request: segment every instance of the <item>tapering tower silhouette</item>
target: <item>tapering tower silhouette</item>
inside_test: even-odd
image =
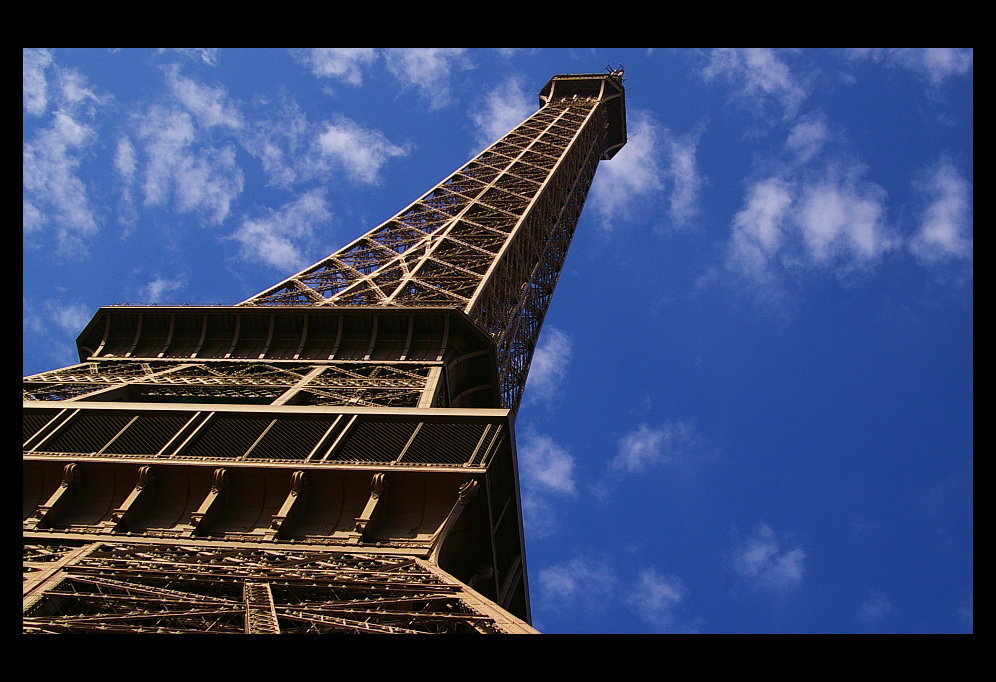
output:
[[[100,309],[77,339],[81,364],[24,378],[23,416],[24,628],[26,632],[531,632],[513,424],[540,329],[599,160],[611,158],[627,139],[622,70],[601,74],[557,75],[540,91],[538,112],[395,216],[325,259],[234,307],[111,306]]]

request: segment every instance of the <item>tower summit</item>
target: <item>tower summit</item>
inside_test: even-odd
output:
[[[319,262],[233,307],[103,307],[76,340],[82,363],[23,379],[24,626],[25,632],[536,632],[531,626],[513,424],[540,329],[599,160],[610,159],[627,140],[622,71],[554,76],[539,93],[539,111],[392,218]]]

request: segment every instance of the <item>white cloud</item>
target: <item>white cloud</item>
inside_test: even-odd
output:
[[[241,141],[248,152],[259,159],[270,183],[278,186],[287,187],[299,180],[309,178],[314,174],[308,171],[320,168],[325,164],[307,158],[312,142],[317,136],[317,128],[310,123],[295,100],[284,98],[279,102],[261,101],[262,115],[255,118]],[[316,144],[311,153],[320,154]]]
[[[733,571],[745,578],[755,587],[778,589],[796,588],[801,582],[804,570],[805,551],[798,547],[785,548],[785,540],[779,540],[770,526],[762,523],[746,541],[736,544],[733,551]]]
[[[53,112],[46,128],[34,128],[32,138],[22,145],[23,230],[25,234],[38,232],[41,226],[54,225],[58,253],[63,256],[78,257],[85,255],[88,240],[99,231],[98,219],[91,205],[87,187],[79,175],[79,167],[97,141],[97,130],[87,121],[93,119],[101,100],[87,84],[86,79],[75,71],[55,66],[50,52],[25,50],[24,55],[24,78],[25,110],[40,117],[52,105]],[[52,69],[53,88],[46,82],[45,69]]]
[[[193,60],[199,60],[205,64],[211,66],[216,66],[218,56],[219,48],[173,48],[171,49]]]
[[[534,352],[529,369],[526,387],[524,394],[527,404],[535,403],[541,400],[549,400],[553,398],[566,375],[571,356],[572,345],[570,337],[559,329],[549,326],[542,331],[539,343]]]
[[[177,208],[181,213],[199,211],[207,214],[214,223],[221,224],[228,216],[232,203],[241,192],[244,185],[243,173],[236,163],[236,153],[234,145],[228,145],[219,149],[210,148],[202,150],[198,155],[184,155],[174,170],[175,191]]]
[[[728,248],[727,267],[758,280],[767,272],[769,261],[781,245],[784,238],[784,225],[792,200],[789,185],[779,178],[769,178],[751,187],[746,202],[746,206],[734,216],[733,231]]]
[[[373,48],[312,48],[307,50],[295,51],[294,55],[300,62],[309,67],[314,75],[320,77],[333,77],[354,86],[362,85],[362,70],[377,60],[377,54]]]
[[[556,509],[548,497],[538,491],[522,489],[520,492],[524,529],[531,541],[549,537],[555,535],[559,529],[560,523]]]
[[[542,493],[554,493],[564,495],[573,495],[577,492],[574,477],[575,461],[572,455],[548,436],[537,433],[531,429],[526,431],[517,450],[521,482],[525,488]]]
[[[535,112],[535,100],[524,92],[520,81],[515,78],[510,78],[495,89],[488,92],[483,100],[471,114],[471,118],[477,130],[476,141],[481,146],[488,145],[506,134]]]
[[[858,48],[849,51],[851,58],[866,58],[892,66],[907,69],[927,79],[931,85],[938,86],[949,78],[967,74],[973,66],[973,48]]]
[[[567,562],[548,567],[540,571],[537,576],[538,597],[545,607],[554,609],[579,604],[592,608],[606,606],[614,591],[617,580],[614,569],[604,561],[589,557],[577,557]]]
[[[924,262],[930,263],[953,258],[971,259],[973,254],[971,186],[952,163],[943,160],[926,174],[925,180],[916,183],[916,188],[922,193],[929,197],[930,202],[921,219],[919,229],[910,245],[914,254]]]
[[[363,128],[353,121],[344,117],[338,117],[335,122],[327,124],[324,132],[318,136],[317,143],[320,163],[325,163],[342,169],[354,181],[370,184],[379,182],[379,173],[384,164],[393,157],[406,156],[410,151],[407,146],[400,146],[390,142],[381,132]]]
[[[214,126],[221,126],[237,130],[243,128],[243,120],[237,106],[230,101],[226,91],[222,87],[214,88],[201,84],[180,75],[178,66],[174,66],[166,71],[167,83],[172,93],[187,111],[193,114],[202,128],[210,128]]]
[[[652,428],[644,424],[619,439],[617,455],[610,462],[610,468],[627,474],[640,473],[660,464],[670,463],[686,456],[689,449],[697,440],[695,428],[692,424],[678,421]]]
[[[80,333],[91,318],[94,311],[83,303],[69,303],[59,300],[50,299],[44,303],[45,317],[64,332],[74,337]]]
[[[637,215],[642,215],[642,205],[638,202],[664,189],[664,173],[660,168],[658,162],[659,153],[657,127],[648,115],[631,111],[628,122],[629,138],[625,146],[609,161],[601,163],[590,191],[593,211],[601,217],[603,226],[609,228],[614,221],[629,219]]]
[[[708,62],[702,73],[706,81],[722,76],[740,86],[739,94],[751,107],[761,112],[773,104],[781,110],[784,118],[789,119],[795,116],[806,95],[805,89],[799,83],[785,63],[780,61],[774,50],[767,48],[723,48],[710,51]]]
[[[42,212],[27,199],[22,197],[22,227],[24,235],[41,230],[46,222],[46,218]]]
[[[268,209],[265,217],[244,221],[232,236],[241,246],[241,257],[246,260],[263,263],[283,271],[299,270],[308,264],[307,249],[313,242],[317,225],[328,222],[331,218],[323,189],[314,189],[276,211]]]
[[[213,223],[220,224],[227,218],[232,204],[244,187],[244,174],[237,164],[234,145],[230,144],[217,148],[201,144],[191,114],[185,111],[154,105],[140,119],[138,135],[145,161],[142,186],[145,206],[162,206],[172,199],[175,209],[181,213],[191,212],[200,214]]]
[[[669,149],[670,165],[667,174],[672,183],[669,215],[673,226],[679,228],[685,226],[698,211],[698,197],[703,181],[697,169],[696,161],[697,135],[687,135],[677,139],[668,133],[667,140]]]
[[[119,139],[115,160],[115,169],[124,183],[122,223],[133,224],[136,220],[130,189],[134,181],[138,181],[145,207],[163,207],[168,204],[179,213],[194,213],[209,223],[220,224],[227,220],[233,204],[244,188],[245,176],[238,164],[234,140],[220,139],[216,145],[212,140],[213,135],[243,130],[245,124],[237,103],[231,100],[224,88],[207,86],[180,75],[178,66],[165,69],[165,79],[173,100],[167,104],[153,104],[136,117],[135,143],[124,137]]]
[[[25,230],[30,232],[51,220],[55,222],[59,253],[65,255],[80,255],[85,252],[85,239],[98,232],[98,224],[90,204],[86,187],[77,175],[83,150],[95,143],[96,133],[92,127],[75,119],[71,113],[61,110],[54,113],[51,126],[37,131],[31,141],[24,143],[22,150],[22,180],[25,196]],[[49,208],[53,215],[47,215]]]
[[[414,88],[420,91],[424,97],[430,100],[430,106],[435,109],[446,105],[450,102],[449,89],[450,72],[455,68],[465,68],[469,67],[464,48],[395,48],[386,51],[385,56],[387,67],[404,88]]]
[[[659,631],[694,632],[700,621],[682,622],[680,616],[685,609],[688,591],[681,579],[674,575],[661,575],[653,568],[642,569],[636,579],[627,582],[625,591],[620,588],[620,580],[614,567],[604,559],[591,556],[578,556],[568,561],[550,566],[539,571],[535,579],[535,604],[539,611],[554,611],[578,607],[593,613],[616,609],[619,604],[625,605],[642,621]]]
[[[120,177],[127,185],[133,182],[137,166],[137,162],[135,150],[130,140],[123,136],[119,139],[114,160],[114,166]]]
[[[138,167],[138,161],[135,148],[129,139],[123,135],[119,138],[114,159],[114,168],[119,178],[123,184],[120,188],[121,198],[119,205],[117,216],[118,223],[126,227],[123,237],[127,235],[138,222],[138,214],[132,194],[132,188]]]
[[[688,590],[680,578],[673,575],[659,575],[654,568],[642,570],[632,589],[625,599],[627,605],[635,611],[640,619],[655,626],[658,630],[666,630],[672,628],[688,594]]]
[[[897,244],[888,234],[884,219],[885,210],[884,193],[877,185],[860,181],[858,169],[852,169],[841,175],[831,170],[823,180],[802,187],[795,219],[811,258],[816,263],[826,263],[835,259],[842,259],[855,263],[874,259]]]
[[[168,279],[158,275],[141,290],[144,298],[144,302],[156,304],[161,303],[169,298],[165,295],[183,288],[187,284],[185,275],[181,274],[176,279]]]
[[[38,116],[44,113],[48,104],[47,90],[48,86],[45,71],[51,64],[53,60],[51,52],[46,49],[33,49],[25,48],[22,52],[22,86],[23,108],[30,114]]]
[[[879,622],[883,620],[891,613],[892,607],[891,602],[885,594],[875,591],[871,591],[867,600],[862,604],[857,613],[856,617],[858,621],[866,625],[871,625]]]
[[[548,436],[537,433],[533,428],[526,428],[518,439],[517,456],[523,517],[523,523],[530,537],[540,538],[552,535],[560,528],[555,500],[574,497],[576,493],[575,472],[575,461],[572,455]]]
[[[93,106],[100,103],[100,98],[87,86],[86,79],[74,70],[59,69],[57,73],[58,77],[59,95],[60,101],[64,107],[75,109],[84,102],[89,105],[88,112],[92,115],[94,111]]]
[[[786,145],[788,149],[795,157],[795,163],[804,164],[816,156],[824,146],[830,136],[830,131],[822,116],[818,115],[810,117],[796,124],[789,133]]]
[[[187,149],[194,141],[194,130],[193,121],[188,113],[178,110],[168,110],[160,106],[152,106],[141,118],[138,131],[139,138],[144,144],[143,150],[146,160],[143,187],[146,205],[154,206],[165,203],[168,198],[174,170],[179,164]]]
[[[778,267],[809,268],[835,267],[842,273],[867,266],[887,252],[900,245],[886,221],[885,192],[876,184],[863,180],[861,166],[853,166],[842,172],[832,165],[815,174],[787,173],[788,178],[778,175],[757,181],[748,188],[744,207],[733,217],[726,259],[727,268],[758,282],[772,280]]]
[[[75,345],[75,339],[89,321],[95,309],[79,301],[70,302],[64,299],[48,299],[39,304],[26,298],[22,300],[22,321],[25,343],[30,343],[37,348],[57,367],[65,367],[79,362],[78,352]]]

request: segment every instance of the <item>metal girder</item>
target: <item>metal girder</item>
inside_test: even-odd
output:
[[[275,548],[219,548],[202,545],[157,545],[123,542],[96,542],[77,550],[43,582],[25,596],[23,630],[29,633],[106,633],[110,632],[205,633],[241,633],[346,632],[379,634],[408,633],[527,633],[536,631],[431,563],[415,557]],[[37,553],[40,549],[28,544],[25,553]]]

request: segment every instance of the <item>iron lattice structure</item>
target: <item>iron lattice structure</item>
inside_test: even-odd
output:
[[[531,628],[514,439],[514,420],[540,329],[599,160],[611,158],[627,139],[621,71],[606,74],[556,76],[540,91],[540,108],[534,115],[388,221],[309,268],[235,306],[177,307],[114,306],[101,308],[77,339],[81,364],[24,378],[23,386],[24,494],[24,628],[26,632],[290,632],[439,633],[536,632]]]

